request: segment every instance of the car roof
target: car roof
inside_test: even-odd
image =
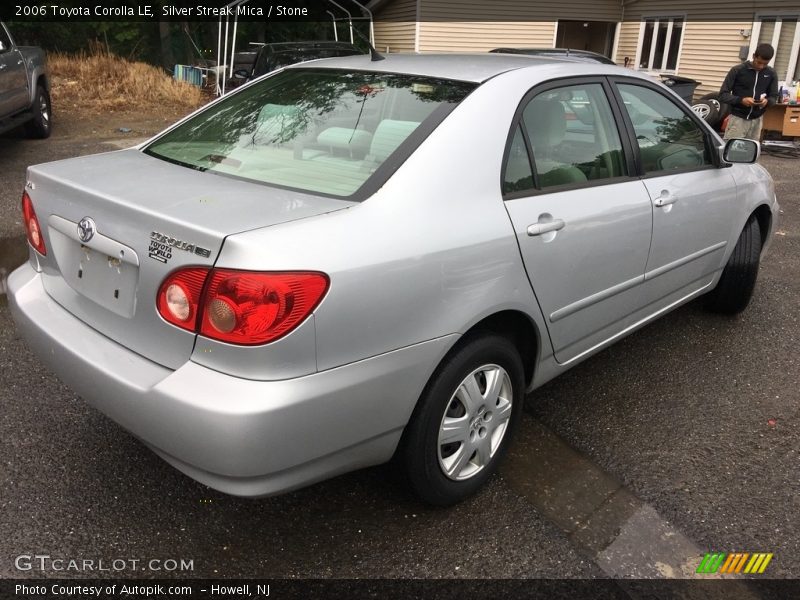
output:
[[[557,57],[494,53],[456,53],[434,54],[394,53],[384,55],[384,60],[372,61],[370,55],[364,55],[330,58],[305,62],[287,67],[288,69],[307,68],[325,68],[383,72],[415,75],[477,83],[481,83],[503,73],[524,68],[540,71],[544,79],[556,76],[610,74],[643,77],[630,69],[598,63],[579,62]]]

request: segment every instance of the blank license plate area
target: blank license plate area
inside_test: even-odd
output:
[[[138,277],[138,266],[122,260],[120,256],[110,256],[88,247],[51,228],[51,240],[62,277],[75,291],[117,314],[129,318],[133,316],[135,307],[135,296]]]

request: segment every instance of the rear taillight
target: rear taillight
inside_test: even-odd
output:
[[[193,330],[209,338],[239,345],[258,345],[273,341],[287,334],[299,325],[316,307],[328,289],[329,279],[325,274],[314,272],[256,272],[220,269],[191,268],[175,272],[163,282],[158,295],[158,311],[167,321],[185,329]]]
[[[187,268],[173,273],[163,282],[159,291],[157,302],[159,312],[164,319],[176,326],[192,331],[196,331],[201,297],[204,283],[209,272],[209,268]]]
[[[27,192],[23,192],[22,201],[22,207],[24,222],[28,240],[33,248],[42,255],[46,255],[46,250],[43,235],[36,215],[33,206],[32,202]]]
[[[313,311],[328,287],[328,277],[320,273],[310,272],[264,273],[215,269],[210,276],[206,291],[200,333],[205,336],[234,344],[251,345],[267,343],[281,337],[293,329]]]

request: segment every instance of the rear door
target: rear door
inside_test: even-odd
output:
[[[522,101],[511,133],[504,163],[503,186],[507,209],[513,224],[527,273],[545,318],[557,361],[567,363],[623,331],[630,323],[630,317],[640,306],[640,286],[644,277],[651,237],[652,211],[650,197],[634,171],[629,151],[624,148],[619,128],[623,120],[617,105],[609,101],[612,92],[607,81],[601,78],[558,81],[535,89]]]
[[[709,285],[721,264],[732,228],[735,211],[730,210],[730,203],[736,199],[736,185],[730,168],[720,168],[713,137],[685,104],[674,98],[665,91],[645,81],[620,78],[613,81],[630,128],[633,133],[639,168],[653,208],[653,235],[643,287],[643,301],[653,312]]]

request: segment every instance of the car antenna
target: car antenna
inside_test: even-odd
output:
[[[369,44],[370,49],[371,61],[374,62],[384,60],[386,57],[379,53],[372,45],[373,44]]]
[[[359,38],[366,42],[370,50],[371,61],[374,62],[380,61],[385,59],[386,57],[379,53],[372,44],[370,40],[361,32],[357,28],[353,28],[353,31],[357,34]]]

